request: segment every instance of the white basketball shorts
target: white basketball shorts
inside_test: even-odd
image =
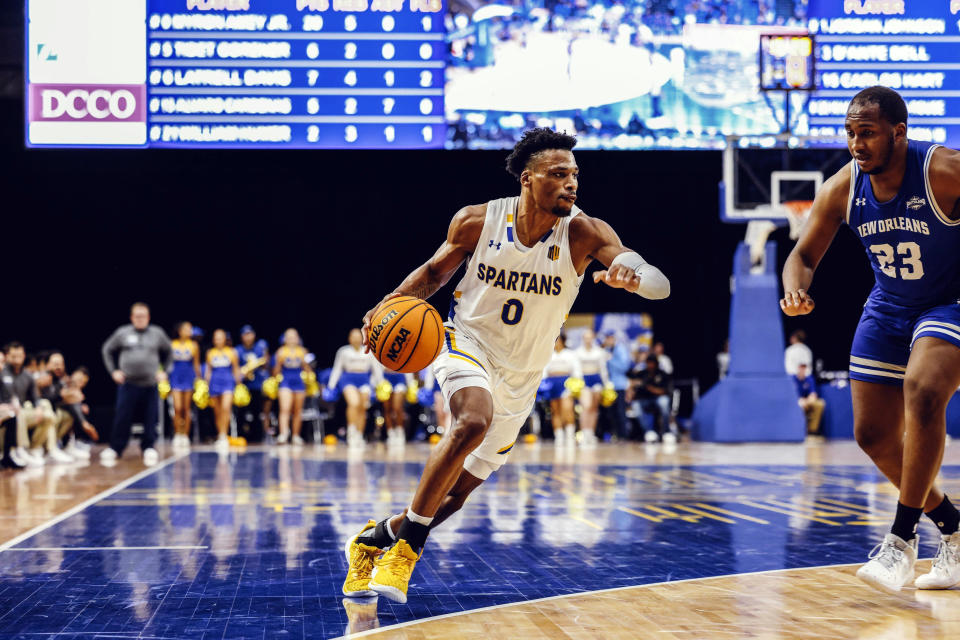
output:
[[[464,464],[466,470],[483,480],[504,464],[517,439],[520,430],[533,408],[543,371],[516,372],[493,366],[486,357],[483,350],[474,340],[446,325],[444,346],[433,366],[446,405],[449,410],[451,397],[458,391],[467,387],[480,387],[490,392],[493,400],[493,414],[492,421],[481,444],[469,454]]]

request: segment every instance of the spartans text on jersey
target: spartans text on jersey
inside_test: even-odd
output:
[[[527,272],[508,271],[479,262],[477,273],[478,279],[488,285],[506,290],[556,296],[562,292],[562,280],[560,276],[553,276]]]

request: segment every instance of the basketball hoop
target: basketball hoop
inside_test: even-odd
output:
[[[791,240],[797,240],[809,216],[813,204],[813,200],[791,200],[780,203],[786,211],[790,229],[789,236]]]

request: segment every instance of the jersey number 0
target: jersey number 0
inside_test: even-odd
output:
[[[501,316],[502,321],[508,325],[515,325],[521,320],[523,312],[523,305],[521,301],[515,298],[507,300],[502,309]]]

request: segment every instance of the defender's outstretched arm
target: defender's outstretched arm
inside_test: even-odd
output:
[[[846,218],[846,211],[850,194],[851,162],[827,180],[815,198],[809,220],[804,227],[797,243],[786,260],[782,275],[784,297],[780,302],[781,309],[788,316],[804,315],[810,313],[815,305],[807,291],[813,279],[814,272],[833,240],[837,231]]]

